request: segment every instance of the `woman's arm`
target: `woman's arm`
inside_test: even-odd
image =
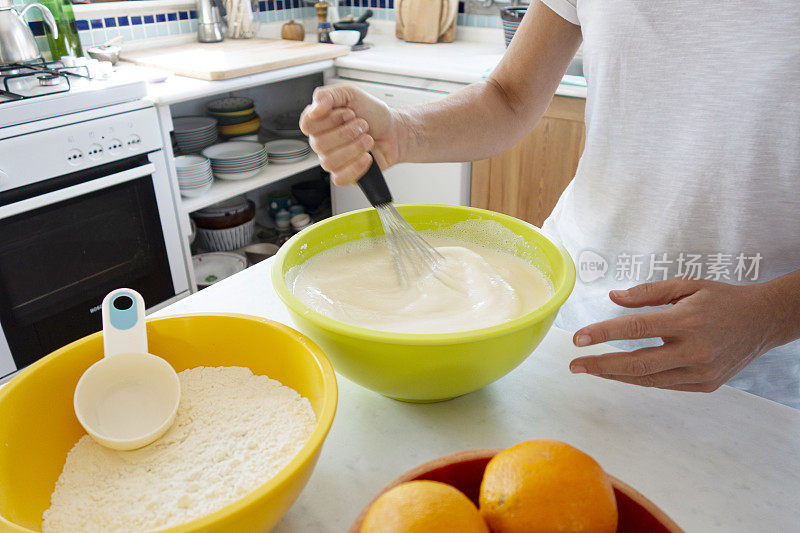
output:
[[[486,81],[474,84],[436,103],[405,109],[401,115],[408,125],[405,129],[411,137],[404,143],[409,149],[403,160],[412,162],[471,161],[494,156],[510,148],[535,126],[546,110],[558,85],[581,42],[580,28],[568,22],[541,3],[534,2],[502,60]]]
[[[438,102],[402,109],[392,109],[362,91],[346,86],[318,88],[312,102],[303,113],[301,128],[310,138],[312,147],[320,156],[322,165],[339,185],[352,184],[365,172],[372,160],[366,152],[372,151],[381,167],[386,168],[400,162],[469,161],[493,156],[511,147],[531,129],[542,116],[581,41],[580,28],[566,21],[543,4],[536,2],[531,5],[514,39],[499,65],[486,81],[474,84]]]

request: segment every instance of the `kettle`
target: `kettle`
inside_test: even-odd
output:
[[[53,15],[47,7],[35,2],[27,4],[19,13],[14,9],[11,0],[0,0],[0,65],[30,62],[40,58],[41,54],[33,34],[23,17],[27,10],[34,7],[39,9],[54,38],[58,38],[58,30]]]
[[[198,41],[210,43],[222,41],[227,25],[225,20],[226,10],[222,0],[197,0]]]

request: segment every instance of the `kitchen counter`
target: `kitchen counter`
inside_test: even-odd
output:
[[[370,49],[355,51],[334,61],[337,67],[371,71],[467,84],[473,83],[481,80],[498,64],[505,51],[504,43],[464,41],[431,44],[406,42],[395,38],[370,33],[366,41],[374,44]]]
[[[567,362],[579,354],[597,353],[604,348],[574,348],[569,332],[553,329],[529,359],[507,376],[481,390],[447,402],[432,404],[407,404],[385,398],[338,376],[339,398],[337,415],[314,472],[302,495],[274,531],[280,533],[344,532],[362,508],[380,488],[408,469],[439,456],[466,449],[504,447],[532,438],[556,438],[572,444],[592,455],[607,471],[639,490],[689,532],[797,531],[800,515],[796,500],[800,490],[800,412],[725,386],[713,394],[693,394],[637,387],[584,375],[570,375]],[[270,285],[270,259],[157,312],[154,316],[204,312],[232,312],[256,315],[292,325],[289,315]]]
[[[117,74],[134,79],[147,81],[147,95],[146,99],[156,105],[168,105],[249,88],[301,77],[333,69],[335,63],[331,60],[324,60],[236,78],[216,81],[209,81],[182,76],[163,70],[135,65],[122,61],[116,67]]]
[[[404,84],[393,77],[399,76],[421,80],[418,86],[434,88],[437,81],[449,84],[465,85],[482,80],[496,67],[506,50],[501,29],[459,27],[456,42],[434,44],[408,43],[394,37],[394,23],[372,22],[366,41],[374,46],[366,50],[357,51],[336,59],[322,61],[221,81],[207,81],[175,75],[167,71],[138,66],[122,61],[115,67],[118,75],[138,80],[148,80],[148,100],[157,105],[168,105],[304,76],[320,72],[347,69],[370,73],[378,77],[372,81],[382,81],[395,84]],[[159,46],[171,46],[195,41],[193,34],[179,37],[160,38],[129,45],[131,49]],[[557,95],[586,98],[586,87],[566,82],[571,79],[582,82],[582,78],[572,76],[565,79],[556,91]],[[281,25],[268,24],[259,29],[259,37],[278,38]],[[306,41],[316,40],[316,34],[309,29]]]
[[[497,28],[482,28],[458,27],[456,39],[453,43],[440,43],[432,44],[404,42],[394,36],[394,24],[379,21],[371,24],[366,42],[373,44],[372,48],[354,52],[334,60],[336,67],[364,71],[466,84],[474,83],[482,80],[497,66],[506,50],[502,30]],[[586,87],[572,84],[568,80],[583,82],[583,78],[570,76],[557,88],[556,95],[586,98]]]
[[[333,60],[323,60],[225,80],[211,81],[176,75],[169,71],[136,65],[122,60],[116,66],[116,73],[121,76],[148,81],[148,100],[157,105],[168,105],[231,92],[333,70],[334,66]],[[129,51],[176,46],[196,42],[196,34],[183,34],[183,35],[137,41],[123,44],[125,50]],[[258,31],[258,38],[280,39],[281,23],[262,24]]]

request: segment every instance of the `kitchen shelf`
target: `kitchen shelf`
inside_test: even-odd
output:
[[[248,179],[231,181],[215,178],[210,190],[201,196],[193,198],[181,198],[183,211],[187,214],[227,199],[253,190],[318,166],[319,162],[318,156],[312,152],[307,158],[299,162],[288,164],[282,164],[268,163],[259,174]]]

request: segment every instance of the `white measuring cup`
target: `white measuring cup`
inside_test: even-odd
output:
[[[74,407],[77,418],[89,435],[101,445],[118,450],[132,450],[148,445],[164,434],[174,422],[180,400],[180,384],[176,372],[164,359],[148,353],[147,337],[144,318],[145,304],[141,294],[131,289],[119,289],[107,294],[102,303],[104,358],[90,366],[78,381],[74,396]]]

